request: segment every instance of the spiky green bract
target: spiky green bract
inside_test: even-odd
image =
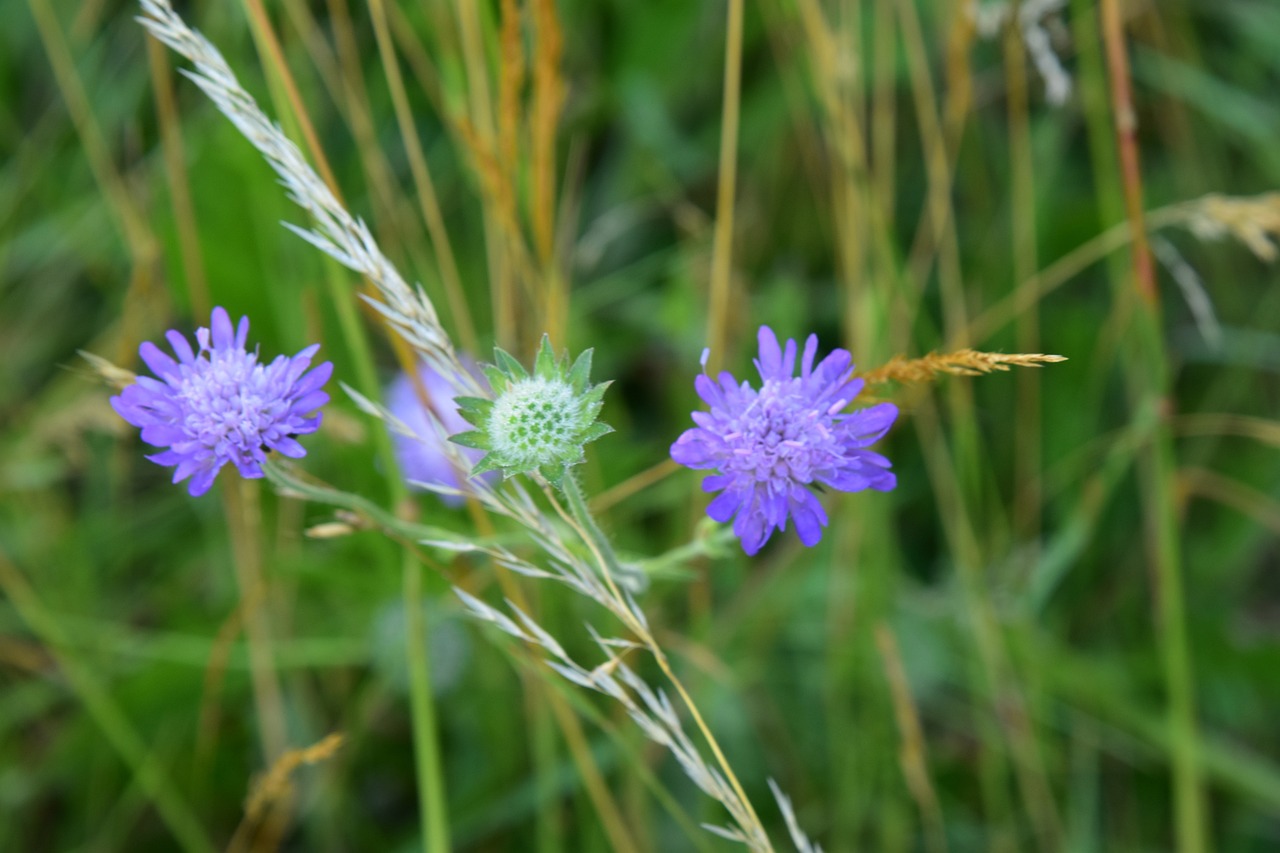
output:
[[[494,398],[460,397],[455,400],[460,414],[477,429],[451,436],[451,442],[488,452],[472,469],[472,477],[488,471],[501,471],[505,477],[536,472],[560,489],[568,468],[584,461],[583,446],[614,430],[597,419],[605,390],[612,383],[589,384],[592,350],[583,351],[571,364],[567,351],[556,357],[547,335],[543,336],[531,375],[513,356],[496,347],[494,364],[481,366],[494,392]]]

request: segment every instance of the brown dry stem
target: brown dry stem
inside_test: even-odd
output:
[[[313,765],[332,757],[343,744],[345,735],[334,732],[309,747],[290,750],[282,754],[254,787],[246,802],[246,819],[252,821],[261,816],[266,807],[292,790],[291,776],[298,767],[305,765]]]

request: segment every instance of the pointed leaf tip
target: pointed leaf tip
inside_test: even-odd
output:
[[[534,369],[534,375],[544,379],[550,379],[554,377],[556,372],[556,358],[547,333],[543,333],[536,357]]]
[[[449,440],[454,443],[469,448],[485,450],[490,450],[489,440],[487,434],[481,430],[472,430],[449,436]]]
[[[507,377],[517,379],[525,379],[529,377],[528,373],[518,360],[505,351],[498,347],[494,349],[496,365]]]
[[[581,353],[573,364],[568,377],[570,383],[578,393],[584,392],[588,386],[593,357],[593,348],[588,348]]]

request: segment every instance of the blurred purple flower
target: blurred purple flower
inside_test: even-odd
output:
[[[188,492],[195,497],[208,491],[221,467],[231,461],[245,478],[260,478],[267,451],[274,450],[293,458],[305,456],[305,449],[292,437],[317,431],[322,417],[317,410],[330,400],[322,389],[334,369],[329,361],[307,371],[319,345],[313,344],[292,357],[279,356],[269,364],[258,364],[258,353],[245,351],[249,320],[243,316],[234,330],[225,308],[213,308],[210,327],[196,330],[198,351],[193,351],[186,336],[170,329],[165,336],[178,358],[177,362],[151,342],[142,343],[138,353],[158,379],[142,376],[109,401],[117,413],[129,423],[140,428],[143,441],[166,450],[146,458],[158,464],[175,467],[174,484],[190,477]]]
[[[794,376],[797,342],[788,339],[784,352],[771,328],[763,325],[758,331],[759,357],[754,362],[764,384],[759,391],[723,371],[716,383],[704,373],[695,380],[696,389],[711,411],[691,414],[698,426],[685,432],[671,447],[671,458],[686,467],[717,471],[703,480],[704,492],[723,491],[708,505],[707,514],[720,523],[734,519],[733,529],[749,556],[758,552],[775,528],[785,530],[789,515],[804,546],[814,546],[820,539],[828,517],[811,488],[825,486],[848,492],[871,488],[888,492],[897,483],[887,458],[864,448],[882,438],[897,417],[897,408],[888,402],[846,414],[839,414],[863,388],[862,379],[848,379],[853,361],[847,350],[835,349],[815,368],[817,335],[807,338],[799,377]]]
[[[484,455],[484,451],[450,445],[432,423],[431,411],[439,418],[445,437],[473,429],[472,425],[460,416],[454,399],[458,392],[449,381],[423,362],[418,372],[430,411],[409,376],[402,372],[386,391],[385,399],[386,407],[414,433],[413,437],[391,430],[394,450],[403,475],[407,481],[442,485],[465,491],[467,476],[471,468]],[[487,386],[473,362],[460,354],[461,361],[487,390]],[[462,497],[436,493],[447,506],[460,506],[463,501]],[[457,451],[470,463],[460,473],[454,459]],[[492,480],[494,475],[490,474],[484,478]]]

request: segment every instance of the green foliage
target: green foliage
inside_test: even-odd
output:
[[[477,147],[475,66],[453,4],[386,4],[407,93],[479,345],[498,345],[493,388],[522,376],[544,330],[583,354],[573,365],[538,351],[534,375],[559,370],[584,389],[591,369],[615,382],[593,406],[618,432],[589,451],[578,476],[626,563],[695,555],[680,568],[653,572],[641,604],[777,841],[786,835],[765,783],[772,776],[792,797],[801,825],[828,850],[1158,850],[1189,842],[1174,813],[1173,777],[1189,736],[1170,720],[1169,633],[1160,613],[1151,507],[1161,507],[1185,591],[1185,633],[1210,842],[1219,851],[1269,850],[1280,843],[1278,502],[1280,277],[1230,234],[1211,242],[1180,226],[1158,230],[1196,277],[1181,284],[1163,267],[1151,335],[1141,330],[1127,240],[1093,254],[1058,288],[972,340],[969,325],[1042,273],[1125,217],[1109,92],[1093,3],[1076,2],[1049,34],[1078,89],[1063,108],[1048,106],[1031,63],[1024,139],[1001,40],[968,44],[938,3],[746,3],[732,290],[723,362],[743,376],[757,324],[851,348],[861,367],[949,348],[1064,353],[1071,361],[1033,372],[868,389],[904,409],[887,449],[901,485],[891,496],[830,496],[831,533],[812,551],[782,540],[751,562],[698,527],[705,500],[691,474],[653,471],[688,421],[705,330],[719,153],[725,21],[717,4],[564,2],[559,5],[566,98],[553,151],[556,238],[543,256],[534,235],[539,167],[532,139],[538,35],[529,2],[515,163]],[[372,339],[378,383],[394,376],[397,357],[376,315],[357,315],[359,284],[279,225],[301,219],[253,150],[166,58],[154,67],[133,4],[31,1],[0,6],[0,650],[0,850],[149,850],[227,846],[240,826],[272,714],[294,749],[341,730],[347,741],[331,758],[294,771],[296,794],[280,814],[284,850],[412,850],[419,830],[398,545],[351,520],[376,517],[355,505],[297,501],[290,492],[188,499],[115,417],[77,349],[138,370],[137,343],[199,322],[213,303],[250,316],[264,352],[291,352],[316,339],[340,380],[363,391],[357,332]],[[440,529],[423,575],[430,668],[455,850],[601,850],[619,846],[580,764],[589,754],[636,850],[731,849],[697,827],[724,819],[616,707],[567,686],[516,645],[462,618],[449,584],[480,592],[506,571],[465,550],[466,539],[525,549],[518,530],[420,496],[390,507],[378,424],[339,393],[295,472],[302,486],[364,496],[401,543]],[[1246,197],[1274,188],[1279,174],[1274,101],[1280,17],[1266,2],[1166,3],[1128,10],[1143,188],[1149,211],[1214,192]],[[344,199],[410,281],[421,281],[457,341],[462,332],[397,121],[368,5],[266,3],[297,89]],[[183,5],[291,137],[303,139],[288,90],[240,4]],[[563,589],[520,578],[541,623],[580,661],[602,661],[582,623],[614,631],[600,611]],[[282,706],[262,705],[235,567],[256,554]],[[498,98],[500,4],[479,4],[479,63]],[[825,79],[804,10],[825,11],[839,63]],[[1181,287],[1202,288],[1217,317],[1215,339]],[[565,734],[552,694],[581,721],[582,743]],[[907,11],[920,6],[923,55],[914,58]],[[345,535],[305,539],[303,531],[336,521]],[[490,401],[471,398],[461,408],[482,421]],[[177,113],[167,115],[158,80],[173,87]],[[1030,187],[1014,165],[1029,150]],[[508,174],[511,207],[493,189]]]

